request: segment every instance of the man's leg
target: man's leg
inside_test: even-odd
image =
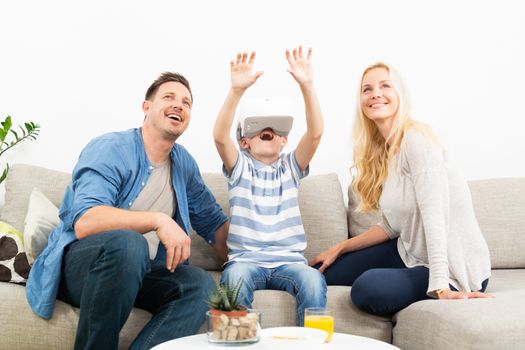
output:
[[[150,269],[147,242],[141,235],[135,232],[122,230],[96,234],[70,244],[66,249],[63,261],[61,283],[59,289],[59,298],[81,309],[75,342],[75,349],[116,349],[118,345],[119,332],[129,316],[144,276]]]
[[[326,283],[324,277],[319,271],[304,264],[288,264],[277,267],[273,271],[269,283],[269,288],[273,289],[286,291],[295,297],[297,305],[296,324],[301,327],[304,323],[304,309],[308,307],[326,307]]]
[[[135,306],[149,311],[154,315],[131,345],[130,349],[148,349],[156,345],[169,340],[185,336],[196,334],[205,319],[205,314],[208,309],[207,300],[215,285],[211,276],[203,269],[187,265],[179,265],[173,273],[167,270],[164,262],[154,261],[152,265],[152,271],[144,277],[144,284],[138,294]]]
[[[226,283],[235,286],[241,278],[243,280],[238,299],[238,303],[251,309],[254,296],[254,290],[266,289],[266,285],[269,274],[267,269],[262,268],[250,263],[238,262],[229,263],[221,275],[221,283]]]

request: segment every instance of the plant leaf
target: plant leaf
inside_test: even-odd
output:
[[[0,183],[2,183],[6,178],[8,174],[9,168],[9,164],[7,164],[5,169],[3,171],[1,176],[0,177]]]

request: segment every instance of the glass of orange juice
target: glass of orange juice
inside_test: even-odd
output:
[[[305,308],[304,327],[314,328],[326,331],[328,335],[325,342],[330,342],[334,331],[334,319],[332,311],[326,308],[318,307]]]

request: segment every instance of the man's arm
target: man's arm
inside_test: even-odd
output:
[[[262,70],[252,74],[252,69],[255,56],[255,52],[251,53],[248,59],[248,52],[238,53],[235,61],[230,61],[231,71],[231,88],[219,113],[216,120],[213,131],[215,144],[218,152],[222,160],[228,174],[230,174],[236,164],[238,153],[235,144],[230,136],[231,129],[235,112],[239,102],[246,89],[252,85],[263,73]]]
[[[312,48],[310,48],[305,58],[301,46],[294,48],[292,51],[286,50],[286,57],[290,65],[288,71],[299,84],[304,99],[307,130],[301,139],[295,151],[295,158],[302,172],[305,171],[319,145],[324,128],[322,113],[313,81],[313,75],[311,61]]]
[[[191,240],[185,232],[174,220],[164,213],[157,212],[133,211],[102,205],[88,209],[73,225],[78,239],[82,239],[91,235],[112,230],[131,230],[142,234],[155,230],[160,241],[164,246],[166,250],[166,265],[167,269],[173,272],[178,265],[188,259],[190,255]]]

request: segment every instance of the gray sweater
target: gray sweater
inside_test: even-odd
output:
[[[398,155],[390,160],[387,179],[383,187],[380,204],[384,219],[379,225],[384,228],[391,239],[399,237],[397,246],[400,255],[407,267],[426,266],[430,270],[427,294],[432,296],[432,291],[449,287],[449,283],[457,289],[465,291],[475,291],[481,289],[482,282],[490,276],[490,260],[488,248],[477,222],[473,208],[470,192],[466,182],[448,168],[445,152],[438,144],[430,140],[419,131],[410,130],[405,133]]]

